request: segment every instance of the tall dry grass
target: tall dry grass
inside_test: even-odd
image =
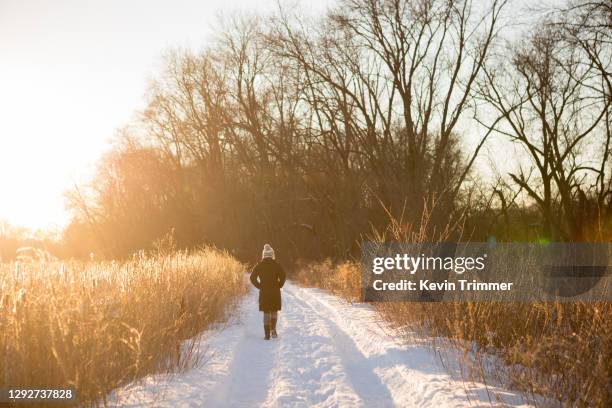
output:
[[[358,301],[360,297],[360,272],[359,265],[353,262],[347,261],[335,264],[329,259],[319,262],[309,262],[298,261],[295,270],[295,280],[303,285],[325,289],[335,294],[344,298],[350,302]]]
[[[126,262],[84,262],[16,264],[0,264],[0,387],[74,387],[79,403],[86,405],[105,403],[105,396],[112,390],[149,373],[183,369],[197,362],[193,348],[196,343],[195,336],[210,324],[224,319],[237,299],[246,292],[243,265],[227,254],[211,248],[205,248],[197,251],[149,254],[141,254]]]
[[[506,384],[523,393],[527,400],[536,403],[546,401],[545,405],[586,407],[609,407],[612,402],[610,398],[612,353],[612,305],[606,302],[590,303],[531,302],[527,303],[475,302],[434,303],[388,303],[376,305],[382,315],[400,327],[409,328],[432,337],[447,339],[437,344],[463,352],[463,373],[466,380]],[[498,357],[495,362],[491,356]]]
[[[407,335],[414,333],[437,340],[432,343],[444,361],[451,365],[450,356],[462,356],[459,362],[462,375],[466,381],[503,384],[521,392],[527,401],[540,405],[588,407],[612,407],[612,304],[608,302],[587,303],[533,302],[513,303],[491,302],[453,302],[439,303],[389,302],[373,304],[384,318]],[[345,262],[335,265],[330,260],[318,263],[301,264],[295,278],[303,284],[322,288],[344,297],[351,302],[360,297],[360,264]],[[491,397],[494,401],[498,396],[491,391]]]

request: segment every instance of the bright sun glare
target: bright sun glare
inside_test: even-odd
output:
[[[0,3],[0,163],[0,219],[32,229],[64,226],[68,218],[64,205],[63,193],[77,182],[86,180],[116,129],[126,124],[135,110],[141,107],[147,83],[165,51],[176,46],[199,48],[204,44],[219,11],[263,9],[275,7],[276,2],[236,0],[215,0],[204,2],[198,0],[160,1],[135,0],[128,2],[115,0],[94,2],[71,0],[25,2],[14,0],[5,0]]]

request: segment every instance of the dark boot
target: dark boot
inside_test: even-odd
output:
[[[272,318],[271,321],[271,337],[273,338],[277,338],[276,326],[277,320],[276,318]]]
[[[265,337],[264,339],[266,340],[270,340],[270,325],[264,325]]]

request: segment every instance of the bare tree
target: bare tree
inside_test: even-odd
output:
[[[372,186],[387,206],[402,212],[407,204],[417,220],[426,200],[449,203],[442,213],[447,213],[486,136],[463,164],[459,159],[459,134],[455,131],[460,120],[470,108],[476,79],[482,75],[482,70],[500,27],[500,14],[505,5],[505,1],[493,1],[484,8],[478,7],[467,1],[382,1],[348,0],[341,3],[314,34],[310,26],[306,27],[284,15],[277,23],[277,28],[271,35],[277,54],[294,61],[300,71],[306,88],[304,94],[311,107],[322,141],[335,151],[345,168],[350,168],[349,159],[376,175],[377,184]]]
[[[610,99],[606,84],[609,80],[606,73],[608,68],[602,69],[598,58],[591,58],[581,43],[568,34],[567,28],[546,20],[512,51],[512,65],[503,60],[496,68],[488,67],[485,72],[487,80],[481,83],[480,90],[482,97],[499,115],[493,129],[522,146],[531,164],[519,168],[517,173],[509,174],[515,183],[540,207],[544,220],[544,234],[551,237],[579,240],[594,233],[589,230],[604,205],[609,207],[609,177],[605,173],[608,165],[610,144]],[[589,209],[589,195],[597,197],[598,208]],[[603,47],[601,42],[594,49]]]

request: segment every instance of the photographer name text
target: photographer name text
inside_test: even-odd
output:
[[[381,280],[375,280],[372,285],[374,290],[381,291],[393,290],[406,291],[454,291],[458,290],[465,291],[508,291],[512,290],[513,282],[479,282],[474,280],[470,281],[466,280],[459,280],[456,282],[443,281],[445,282],[436,282],[426,279],[420,279],[416,281],[407,279],[403,279],[397,282],[385,282]]]

